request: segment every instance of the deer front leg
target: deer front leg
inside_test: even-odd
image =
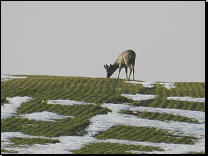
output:
[[[121,70],[121,65],[119,68],[118,79],[119,79],[120,72]]]

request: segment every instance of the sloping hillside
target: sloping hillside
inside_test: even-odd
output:
[[[118,79],[75,77],[51,76],[25,75],[26,76],[9,76],[1,75],[1,153],[62,153],[66,154],[71,153],[161,153],[205,153],[205,83],[193,82],[163,83],[165,82],[126,82],[126,80]]]

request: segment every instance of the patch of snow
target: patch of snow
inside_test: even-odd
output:
[[[119,106],[118,108],[118,104],[106,103],[105,103],[100,106],[106,108],[107,108],[113,111],[114,112],[120,112],[122,110],[127,110],[131,108],[133,106],[131,106],[127,104],[119,104]]]
[[[155,83],[156,82],[146,82],[148,81],[144,82],[132,81],[126,81],[124,82],[135,84],[143,84],[144,87],[149,88],[153,88]]]
[[[3,119],[7,118],[12,117],[14,113],[16,113],[17,108],[21,106],[21,104],[28,101],[32,99],[33,98],[26,96],[22,97],[18,97],[18,96],[16,97],[7,97],[6,100],[10,102],[8,103],[3,104],[5,105],[1,105],[1,119]]]
[[[120,95],[127,97],[125,98],[131,99],[135,101],[142,101],[151,99],[155,99],[156,97],[156,95],[146,94],[138,94],[134,95],[130,94],[122,94]],[[205,102],[205,98],[201,98],[191,97],[185,96],[187,97],[167,97],[167,100],[172,100],[170,99],[177,100],[192,102]]]
[[[143,84],[143,87],[149,88],[153,88],[155,83],[157,82],[155,81],[150,82],[152,81],[137,82],[139,81],[126,81],[124,82],[135,84]],[[163,87],[166,87],[168,89],[175,88],[174,83],[172,82],[160,82],[159,84],[163,85]]]
[[[76,101],[70,100],[49,100],[48,99],[47,104],[54,104],[65,105],[69,106],[74,105],[81,105],[92,104],[94,103],[89,103]]]
[[[126,98],[138,101],[142,101],[151,99],[155,99],[156,97],[156,95],[146,94],[138,94],[134,95],[130,94],[121,94],[121,95],[126,97]]]
[[[26,78],[26,76],[20,77],[15,76],[1,75],[1,81],[6,81],[11,80],[17,78]]]
[[[185,96],[187,97],[167,97],[167,100],[172,100],[170,99],[177,100],[185,101],[194,102],[199,102],[204,103],[205,102],[205,98],[199,98],[191,97]]]
[[[168,89],[175,88],[174,83],[170,82],[165,82],[167,83],[160,83],[161,85],[165,85],[162,87],[166,87]]]
[[[73,116],[67,116],[59,115],[56,113],[45,111],[41,112],[35,112],[30,114],[20,115],[18,115],[22,117],[20,118],[26,118],[30,120],[46,121],[55,121],[55,119],[63,119],[67,117],[74,118]]]

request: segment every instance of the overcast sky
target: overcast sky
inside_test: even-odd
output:
[[[205,2],[201,1],[184,1],[180,2],[174,1],[115,1],[111,2],[107,1],[103,2],[95,1],[90,2],[86,1],[77,2],[67,1],[2,1],[1,4],[1,74],[53,75],[62,76],[101,77],[106,77],[106,72],[103,66],[105,64],[113,64],[117,58],[119,54],[126,50],[131,49],[136,52],[135,75],[135,80],[150,81],[187,82],[205,82]],[[123,68],[119,77],[123,79],[126,78],[124,69]],[[118,69],[111,77],[116,78],[118,74]]]

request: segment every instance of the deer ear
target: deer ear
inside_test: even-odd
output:
[[[108,67],[107,63],[106,65],[105,63],[104,68],[107,69]]]
[[[113,64],[110,64],[110,68],[112,65]]]

